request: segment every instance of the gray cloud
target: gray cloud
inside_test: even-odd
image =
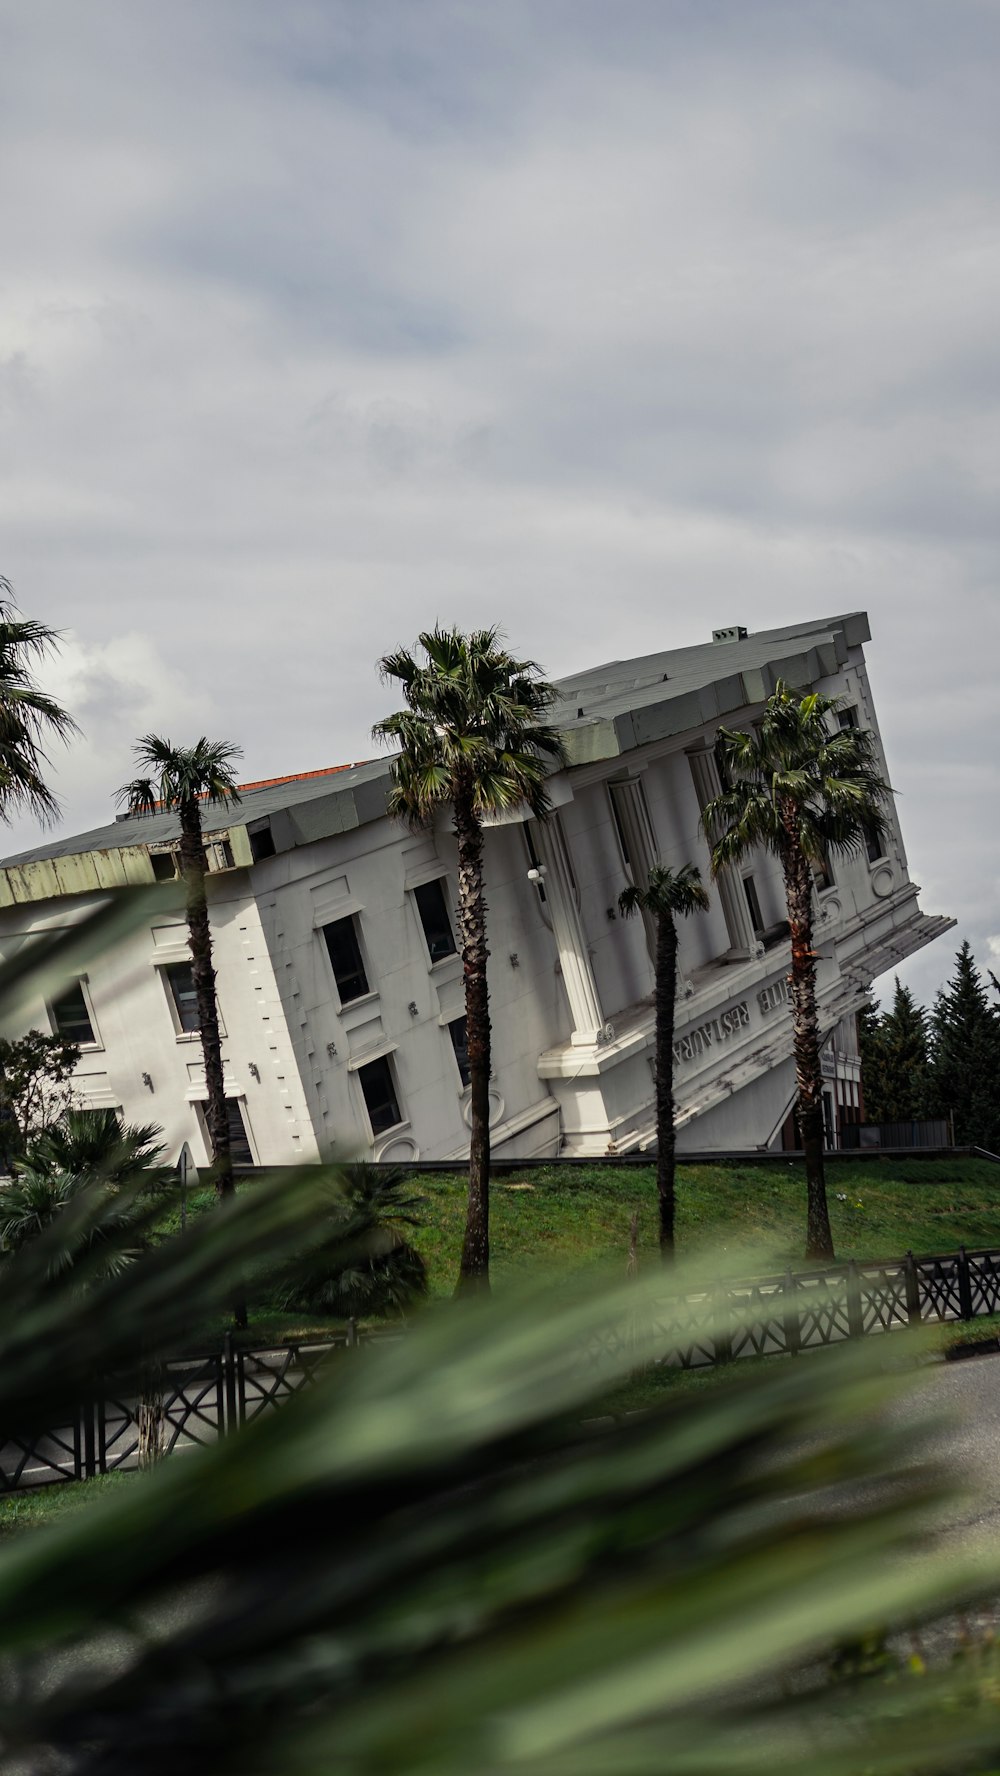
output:
[[[177,3],[136,0],[17,0],[5,13],[2,66],[4,250],[0,274],[0,486],[7,571],[28,610],[73,633],[58,673],[89,735],[58,770],[70,830],[102,817],[128,768],[128,723],[208,730],[243,741],[249,777],[363,756],[386,699],[373,667],[380,651],[435,620],[497,621],[553,672],[705,636],[717,621],[760,627],[819,610],[870,609],[873,681],[914,870],[931,908],[956,912],[977,949],[999,933],[1000,849],[980,811],[997,797],[992,674],[1000,637],[996,588],[1000,233],[996,86],[1000,14],[979,0],[823,0],[554,1],[486,8],[467,0]],[[942,943],[908,967],[925,996],[950,965]]]

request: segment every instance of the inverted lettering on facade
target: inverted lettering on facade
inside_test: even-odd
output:
[[[742,1001],[691,1030],[675,1042],[673,1051],[675,1063],[691,1060],[728,1040],[750,1024],[750,1011],[747,1001]]]

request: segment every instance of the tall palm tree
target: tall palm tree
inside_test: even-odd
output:
[[[32,674],[32,664],[59,644],[58,633],[38,622],[21,617],[8,581],[0,576],[0,818],[9,823],[13,814],[27,811],[45,824],[60,812],[57,799],[44,780],[43,771],[49,762],[43,745],[52,737],[66,741],[80,732],[75,721],[59,703],[40,689]]]
[[[393,762],[389,812],[419,827],[431,820],[437,808],[451,804],[458,850],[458,921],[464,977],[471,1102],[471,1128],[468,1209],[457,1289],[489,1285],[489,1116],[490,1026],[487,969],[486,905],[483,881],[483,818],[524,805],[539,819],[549,811],[545,785],[547,762],[563,758],[560,737],[546,719],[555,694],[534,661],[517,659],[503,648],[498,628],[470,633],[438,627],[419,636],[422,661],[404,649],[385,655],[379,663],[383,681],[399,680],[407,707],[375,725],[374,736],[400,747]]]
[[[804,1152],[807,1187],[807,1258],[830,1259],[834,1254],[825,1190],[820,1040],[816,999],[816,960],[813,944],[813,868],[833,852],[858,853],[869,839],[882,839],[886,830],[885,804],[890,791],[880,772],[873,734],[855,727],[836,728],[831,721],[843,704],[815,692],[799,698],[779,679],[753,732],[717,731],[716,756],[723,786],[721,794],[704,809],[705,830],[716,835],[712,857],[713,874],[759,848],[771,852],[781,862],[791,940],[790,984],[800,1133]]]
[[[58,645],[58,633],[42,624],[21,616],[8,580],[0,575],[0,819],[9,824],[14,815],[26,811],[44,824],[53,820],[59,812],[59,803],[42,775],[49,762],[44,747],[50,737],[67,741],[80,731],[75,721],[61,705],[37,686],[32,670],[33,663]],[[0,1168],[8,1170],[14,1145],[5,1073],[0,1064]]]
[[[132,815],[169,811],[178,813],[181,828],[180,861],[185,886],[187,919],[207,1092],[207,1120],[213,1157],[215,1188],[221,1199],[234,1193],[228,1112],[226,1103],[216,989],[206,891],[207,868],[202,834],[202,802],[239,802],[233,762],[242,756],[242,749],[232,743],[201,738],[192,746],[174,746],[170,741],[148,733],[133,747],[137,763],[147,771],[121,788],[118,797]]]
[[[663,1261],[671,1261],[674,1251],[676,1144],[674,1121],[673,1066],[674,1011],[677,985],[677,917],[708,909],[709,899],[696,866],[686,863],[677,872],[658,864],[651,867],[645,888],[632,883],[619,895],[619,908],[626,917],[640,910],[652,914],[656,922],[655,986],[655,1059],[656,1085],[657,1169],[660,1250]]]

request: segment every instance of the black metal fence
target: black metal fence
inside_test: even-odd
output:
[[[162,1446],[164,1453],[214,1442],[284,1402],[303,1387],[312,1384],[331,1357],[358,1344],[358,1331],[350,1324],[338,1335],[319,1343],[297,1344],[251,1352],[237,1348],[228,1336],[221,1352],[172,1360],[162,1366],[158,1379],[162,1410]],[[139,1446],[139,1401],[134,1377],[127,1387],[107,1377],[95,1385],[73,1421],[40,1434],[0,1436],[0,1492],[88,1478],[137,1465]]]
[[[950,1122],[945,1119],[925,1119],[880,1124],[858,1123],[845,1125],[841,1130],[841,1145],[844,1150],[857,1152],[885,1149],[946,1149],[952,1145],[952,1132]]]
[[[651,1337],[667,1362],[689,1369],[752,1356],[790,1354],[923,1323],[971,1320],[1000,1312],[1000,1247],[969,1251],[962,1247],[957,1253],[866,1263],[856,1262],[727,1283],[665,1298],[661,1306],[642,1307],[642,1343]],[[162,1369],[163,1447],[167,1453],[217,1441],[311,1385],[333,1356],[356,1347],[366,1337],[350,1325],[330,1340],[244,1352],[227,1339],[221,1353],[173,1360]],[[134,1392],[109,1381],[97,1386],[72,1422],[33,1436],[0,1435],[0,1491],[78,1480],[138,1464],[138,1400]],[[615,1321],[580,1353],[584,1361],[597,1361],[602,1351],[620,1351],[637,1332]]]

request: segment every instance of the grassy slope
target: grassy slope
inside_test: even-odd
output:
[[[491,1192],[492,1275],[495,1285],[546,1269],[564,1271],[603,1265],[624,1270],[631,1214],[639,1211],[639,1262],[656,1260],[656,1178],[652,1169],[614,1170],[596,1165],[592,1168],[526,1168],[522,1176],[494,1180]],[[937,1160],[842,1162],[828,1167],[828,1191],[837,1257],[864,1259],[952,1251],[963,1243],[971,1248],[1000,1243],[1000,1168],[982,1160]],[[681,1166],[678,1172],[677,1240],[679,1254],[741,1253],[749,1270],[801,1265],[805,1223],[804,1181],[798,1164]],[[465,1204],[464,1180],[444,1175],[420,1178],[418,1188],[427,1197],[426,1224],[414,1238],[430,1267],[433,1293],[449,1294],[457,1271]]]

